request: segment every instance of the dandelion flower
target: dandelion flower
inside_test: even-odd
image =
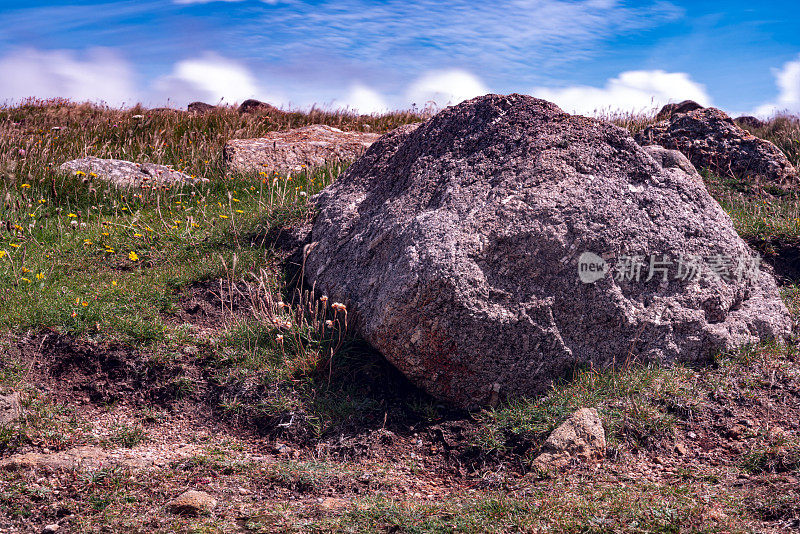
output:
[[[10,246],[14,248],[20,248],[21,245],[16,243],[11,243]]]
[[[69,213],[68,216],[70,218],[77,218],[77,215],[74,213]]]
[[[143,237],[143,234],[137,233],[133,234],[134,237]]]
[[[37,280],[43,280],[45,277],[44,273],[41,272],[37,274],[36,277]]]
[[[23,183],[22,185],[21,183],[21,188],[26,189],[30,188],[31,186],[31,185],[27,183]]]
[[[137,254],[133,251],[131,251],[128,256],[131,261],[138,261],[139,258]]]
[[[26,282],[30,284],[31,283],[33,282],[29,279],[25,277],[21,277],[21,280]]]
[[[228,219],[229,217],[226,215],[220,215],[220,218],[224,219]]]
[[[116,280],[112,280],[111,285],[115,287],[118,285],[118,284]]]
[[[7,254],[5,250],[0,250],[0,258],[2,258],[6,256]]]

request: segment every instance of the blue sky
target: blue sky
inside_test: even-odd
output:
[[[606,109],[641,110],[689,97],[734,113],[770,114],[777,110],[800,111],[800,2],[702,1],[526,0],[485,2],[418,0],[365,1],[237,0],[219,1],[165,0],[68,2],[63,0],[20,2],[0,1],[0,102],[12,102],[28,96],[63,96],[79,100],[103,100],[115,106],[137,102],[182,106],[193,100],[234,102],[253,97],[292,107],[347,106],[369,112],[432,103],[443,105],[488,92],[522,92],[551,99],[567,110],[585,113]]]

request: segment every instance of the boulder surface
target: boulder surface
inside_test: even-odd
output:
[[[644,150],[625,130],[599,120],[566,114],[553,104],[526,95],[486,95],[446,109],[424,123],[402,127],[382,137],[337,180],[315,198],[317,213],[306,250],[305,276],[318,292],[346,304],[356,330],[411,380],[435,396],[464,407],[495,402],[498,396],[542,394],[552,383],[585,367],[604,368],[629,361],[704,361],[711,352],[769,338],[783,338],[790,330],[790,320],[773,278],[759,267],[750,249],[736,233],[729,217],[708,193],[699,175],[678,153],[666,158],[659,149]],[[600,264],[587,284],[578,273],[585,252],[598,255]],[[695,258],[692,278],[679,270],[683,258]],[[731,273],[718,268],[725,258],[730,261]]]
[[[125,187],[148,185],[152,186],[186,184],[194,184],[209,181],[204,178],[196,178],[174,170],[171,167],[149,163],[137,163],[123,160],[111,159],[102,159],[94,157],[87,157],[66,162],[59,167],[62,172],[77,173],[83,173],[90,177],[109,181],[116,186]]]
[[[294,171],[301,170],[303,166],[312,167],[338,161],[353,161],[381,135],[370,133],[345,131],[325,125],[312,125],[285,131],[270,132],[265,138],[229,140],[223,151],[225,164],[229,169],[241,172],[264,171]]]
[[[771,142],[757,137],[742,129],[725,113],[715,108],[699,108],[686,112],[671,112],[666,119],[648,127],[636,136],[636,141],[643,145],[657,145],[681,151],[698,168],[708,169],[722,176],[730,176],[752,181],[759,185],[771,185],[783,188],[798,186],[798,173],[783,152]],[[659,116],[665,113],[666,105]]]

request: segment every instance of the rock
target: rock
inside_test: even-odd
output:
[[[229,169],[240,172],[267,171],[299,171],[303,166],[310,167],[320,166],[328,163],[353,161],[380,136],[376,134],[360,132],[345,132],[336,128],[324,125],[311,125],[297,129],[269,133],[266,137],[254,139],[237,139],[228,141],[224,149],[224,160]]]
[[[686,100],[679,103],[671,103],[664,106],[655,117],[657,121],[667,120],[674,115],[685,113],[699,109],[703,109],[703,106],[692,100]]]
[[[7,425],[13,423],[22,417],[23,414],[19,392],[13,392],[7,395],[0,395],[0,425]]]
[[[181,110],[167,107],[159,107],[157,108],[153,108],[147,111],[151,114],[162,114],[173,115],[185,113]]]
[[[554,430],[543,445],[541,454],[534,459],[533,468],[544,469],[563,468],[573,461],[585,463],[600,460],[605,456],[606,445],[605,432],[596,408],[581,408],[572,414],[569,419]]]
[[[47,525],[42,529],[42,533],[54,533],[59,531],[61,525],[53,523],[55,524],[49,524]]]
[[[663,165],[636,143],[625,130],[599,120],[566,114],[553,104],[523,95],[486,95],[446,109],[424,123],[402,127],[382,137],[338,179],[315,198],[316,215],[306,253],[305,275],[318,294],[348,305],[348,324],[418,386],[449,403],[467,407],[491,402],[493,396],[540,394],[576,368],[605,368],[623,361],[705,361],[713,351],[789,334],[790,320],[772,276],[755,266],[749,276],[715,275],[714,257],[755,262],[753,253],[737,234],[729,217],[708,193],[699,176],[674,164]],[[652,254],[673,261],[672,269],[647,281],[648,261],[639,280],[633,280],[633,256]],[[578,275],[578,260],[585,251],[608,255],[598,280],[583,284]],[[694,255],[709,259],[698,262],[696,276],[677,277],[677,261]],[[682,162],[677,154],[661,161]]]
[[[687,448],[684,444],[680,442],[676,442],[674,447],[676,452],[680,455],[683,456],[687,456],[689,452]]]
[[[169,502],[167,506],[170,511],[174,513],[192,515],[197,515],[203,513],[209,513],[217,506],[217,500],[206,492],[194,490],[188,490],[176,498]]]
[[[174,170],[167,166],[148,163],[136,163],[122,160],[87,157],[66,162],[58,168],[63,172],[71,173],[82,172],[91,178],[94,173],[98,179],[106,180],[119,187],[136,187],[144,185],[158,186],[162,185],[193,184],[208,182],[206,178],[195,178]]]
[[[238,113],[263,113],[282,112],[277,108],[270,104],[253,99],[247,99],[237,109]]]
[[[745,126],[753,128],[763,128],[767,123],[753,116],[741,116],[734,119],[734,122],[741,126]]]
[[[190,103],[187,107],[187,111],[194,113],[206,113],[217,109],[217,106],[198,101]]]
[[[720,110],[713,108],[703,108],[685,113],[672,114],[668,119],[652,125],[636,135],[636,140],[642,145],[660,145],[668,149],[675,149],[685,154],[696,168],[707,168],[720,175],[736,177],[781,187],[796,187],[798,183],[797,171],[780,149],[770,142],[754,136],[736,125],[730,117]]]

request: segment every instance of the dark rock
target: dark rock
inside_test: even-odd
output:
[[[704,361],[712,351],[789,334],[790,320],[772,277],[755,267],[751,277],[714,274],[714,257],[750,261],[754,254],[737,234],[729,217],[707,192],[699,175],[678,156],[655,159],[622,129],[600,120],[566,114],[553,104],[524,95],[486,95],[446,109],[424,123],[402,127],[382,137],[335,182],[314,199],[318,210],[307,251],[305,274],[318,293],[348,305],[350,325],[415,383],[438,397],[462,406],[490,403],[503,396],[541,394],[557,379],[571,376],[576,368],[604,368],[629,361]],[[660,273],[647,282],[648,259],[638,282],[623,276],[626,256],[662,254],[674,263],[664,282]],[[585,250],[606,255],[608,269],[593,283],[580,282],[577,261]],[[694,254],[706,259],[697,263],[698,277],[677,278],[675,263]]]
[[[253,99],[247,99],[238,108],[238,113],[267,113],[280,112],[280,110],[273,105]]]
[[[756,185],[769,185],[788,188],[798,186],[797,172],[784,153],[772,143],[754,136],[736,125],[728,115],[716,108],[703,108],[685,113],[674,114],[668,119],[652,125],[636,135],[636,140],[642,145],[660,145],[666,148],[679,150],[698,168],[706,168],[717,174],[753,181]]]
[[[739,125],[753,128],[763,128],[767,124],[759,118],[752,116],[740,116],[733,120]]]
[[[207,113],[218,108],[213,105],[198,101],[190,103],[187,107],[188,112],[197,113]]]
[[[686,100],[679,103],[671,103],[664,106],[659,112],[656,117],[656,120],[660,121],[668,119],[674,115],[685,113],[699,109],[703,109],[703,106],[692,100]]]

